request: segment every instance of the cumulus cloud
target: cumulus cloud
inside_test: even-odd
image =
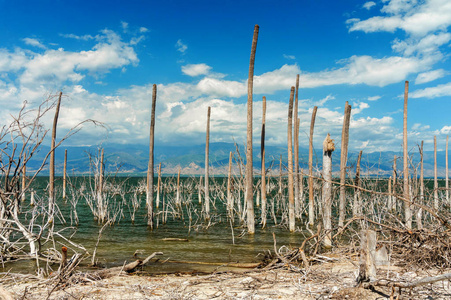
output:
[[[415,84],[421,84],[433,81],[440,78],[444,77],[447,73],[445,70],[441,69],[436,69],[438,70],[435,70],[418,74],[417,78],[416,76]]]
[[[451,25],[451,3],[447,0],[411,1],[396,0],[386,1],[386,3],[380,12],[387,14],[386,16],[376,16],[365,20],[353,19],[350,23],[350,31],[356,31],[371,32],[384,31],[393,32],[398,29],[402,29],[406,32],[415,36],[423,36],[436,30],[445,29]]]
[[[209,66],[203,63],[199,64],[189,64],[181,67],[183,73],[185,74],[193,77],[201,75],[207,75],[210,71],[212,68]]]
[[[371,96],[366,99],[369,101],[376,101],[380,99],[382,97],[380,96]]]

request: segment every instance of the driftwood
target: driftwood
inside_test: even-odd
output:
[[[163,255],[163,252],[155,252],[143,260],[139,259],[135,261],[120,267],[114,267],[97,271],[89,274],[91,276],[95,278],[99,278],[102,279],[112,277],[117,275],[121,275],[131,273],[135,271],[138,267],[146,265],[149,261],[157,255]]]
[[[415,281],[409,282],[398,282],[392,281],[385,279],[381,279],[370,283],[366,283],[362,285],[366,288],[368,288],[376,286],[386,286],[390,287],[407,288],[412,288],[440,281],[447,280],[451,280],[451,273],[447,273],[445,274],[423,278]]]

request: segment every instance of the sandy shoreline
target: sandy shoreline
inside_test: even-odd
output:
[[[237,271],[218,272],[206,275],[174,274],[149,276],[140,274],[116,276],[100,280],[86,280],[75,283],[61,283],[57,285],[55,280],[51,281],[24,276],[3,275],[0,281],[1,286],[5,292],[1,299],[8,299],[8,293],[14,299],[390,299],[391,295],[400,299],[451,299],[451,284],[449,280],[442,281],[410,289],[395,290],[393,294],[391,288],[378,286],[374,290],[356,286],[357,262],[346,258],[333,262],[323,263],[311,266],[308,270],[301,270],[289,266],[272,270],[244,269]],[[387,278],[403,282],[411,282],[420,278],[446,273],[451,270],[410,271],[394,266],[380,266],[378,270],[378,279]]]

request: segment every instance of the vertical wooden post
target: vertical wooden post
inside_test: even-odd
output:
[[[295,87],[291,87],[288,114],[288,127],[287,131],[288,145],[288,196],[289,204],[288,208],[289,214],[288,219],[289,217],[289,228],[290,232],[294,232],[295,228],[295,219],[294,202],[293,179],[293,147],[292,143],[293,139],[292,135],[293,115],[293,102]]]
[[[210,209],[209,188],[209,150],[210,128],[210,120],[211,108],[209,105],[207,113],[206,141],[205,156],[205,183],[204,187],[205,207],[205,219],[208,220],[210,219]]]
[[[424,164],[423,145],[423,141],[421,141],[420,152],[420,183],[419,200],[420,204],[424,205]],[[420,206],[417,212],[417,218],[416,216],[417,222],[417,226],[418,230],[423,228],[422,219],[422,209]]]
[[[433,194],[434,200],[434,209],[437,210],[439,209],[438,187],[437,160],[437,143],[436,136],[434,136],[434,190]]]
[[[309,196],[309,220],[308,225],[313,227],[314,223],[314,205],[313,184],[313,134],[316,115],[317,110],[317,106],[316,105],[313,109],[310,128],[309,143],[309,176],[308,180]]]
[[[403,194],[403,198],[410,201],[409,184],[409,178],[408,155],[407,131],[407,112],[408,96],[409,82],[405,80],[404,103],[404,107],[403,130]],[[410,204],[404,201],[406,228],[411,229],[412,227],[412,214]]]
[[[254,70],[255,56],[257,44],[259,30],[259,26],[255,24],[252,43],[249,69],[248,88],[247,111],[247,140],[246,163],[245,182],[246,180],[245,199],[247,206],[247,221],[248,233],[255,234],[254,202],[253,204],[253,162],[252,139],[252,120],[253,112],[252,114],[253,98],[253,84]]]
[[[233,222],[233,198],[231,189],[232,187],[232,173],[231,175],[232,167],[232,163],[233,153],[234,152],[230,151],[229,158],[228,174],[227,189],[227,208],[229,216],[232,220]]]
[[[446,187],[445,195],[446,203],[451,206],[451,204],[449,194],[449,173],[448,148],[449,136],[447,135],[446,139],[445,158],[445,189]]]
[[[150,131],[149,154],[149,160],[148,164],[147,177],[146,202],[148,211],[147,212],[147,223],[153,230],[153,203],[154,181],[154,139],[155,117],[156,100],[157,92],[157,88],[156,84],[153,84],[152,99],[151,118]]]
[[[392,187],[393,190],[392,205],[390,208],[391,210],[395,210],[396,209],[397,199],[397,187],[397,157],[398,156],[394,155],[393,168],[393,174],[392,178],[393,182]]]
[[[54,118],[53,123],[50,155],[49,174],[49,222],[53,222],[55,202],[54,182],[55,180],[55,150],[56,132],[59,113],[62,95],[60,91],[58,99]]]
[[[361,230],[360,258],[360,262],[359,273],[357,280],[358,283],[376,280],[376,268],[375,263],[376,247],[377,239],[376,232],[371,230]]]
[[[63,199],[66,199],[66,185],[67,177],[66,179],[67,173],[67,149],[65,149],[64,161],[63,176],[63,196],[62,194]]]
[[[266,98],[267,97],[263,96],[262,109],[262,119],[261,142],[261,203],[262,201],[261,212],[262,228],[266,228],[266,208],[267,204],[266,179],[265,153],[265,137],[266,115]]]
[[[300,121],[298,115],[298,104],[299,78],[299,74],[297,74],[296,79],[295,101],[294,110],[294,149],[294,163],[295,167],[294,172],[294,195],[295,217],[300,219],[300,207],[299,184],[299,125]]]
[[[323,226],[325,233],[323,243],[326,248],[332,248],[332,181],[332,153],[335,149],[334,143],[332,139],[330,138],[330,134],[328,133],[323,143],[323,177],[322,192],[323,222]]]
[[[181,200],[180,183],[180,177],[181,169],[180,165],[178,169],[177,180],[176,197],[176,206],[181,209]]]
[[[158,174],[157,189],[156,204],[156,208],[159,209],[160,196],[161,184],[161,162],[159,163]]]
[[[340,185],[339,208],[339,221],[338,226],[343,228],[346,212],[345,210],[346,206],[346,192],[345,194],[346,189],[345,185],[346,175],[346,170],[348,149],[349,133],[350,119],[351,111],[351,107],[346,100],[345,106],[343,124],[342,130],[341,149],[340,172]]]
[[[353,216],[355,217],[362,214],[362,210],[360,198],[360,188],[359,190],[360,184],[360,165],[361,163],[362,149],[359,153],[356,166],[355,182],[354,183],[355,186],[354,195]],[[392,188],[389,184],[389,190]],[[389,195],[390,193],[391,191],[389,191]]]

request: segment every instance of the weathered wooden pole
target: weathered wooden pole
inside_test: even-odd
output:
[[[409,178],[408,155],[407,131],[407,112],[408,96],[409,82],[405,81],[404,102],[404,106],[403,129],[403,194],[403,198],[410,201],[409,184]],[[405,222],[408,229],[412,229],[412,214],[410,204],[404,201],[405,215]]]
[[[159,206],[160,200],[161,182],[161,162],[159,163],[158,174],[157,188],[156,203],[156,207],[158,210]]]
[[[52,131],[51,148],[49,170],[49,214],[48,218],[49,222],[53,222],[53,219],[55,207],[55,194],[54,190],[55,172],[55,147],[56,135],[57,125],[60,107],[62,95],[60,91],[58,99],[54,118],[53,123]]]
[[[437,140],[435,135],[434,137],[434,190],[433,194],[434,200],[434,209],[437,211],[439,208],[438,188],[438,181],[437,162]]]
[[[209,187],[209,150],[210,128],[210,122],[211,108],[209,105],[207,113],[206,141],[205,156],[205,183],[204,187],[205,209],[205,219],[208,220],[210,219],[210,208]]]
[[[261,203],[262,201],[261,210],[261,220],[262,228],[265,228],[267,219],[266,218],[267,194],[266,189],[266,177],[265,154],[265,137],[266,115],[266,98],[267,97],[263,96],[262,105],[262,119],[261,142]]]
[[[176,196],[176,204],[177,208],[181,209],[181,197],[180,184],[180,180],[181,166],[179,166],[178,170],[177,179]]]
[[[332,153],[335,149],[334,143],[332,139],[330,138],[330,134],[328,133],[323,143],[323,177],[322,192],[323,222],[323,226],[325,233],[324,237],[323,244],[326,248],[332,247],[332,181]]]
[[[232,190],[232,165],[233,153],[234,152],[230,151],[229,158],[228,174],[227,189],[227,209],[229,216],[232,220],[233,222],[233,205],[234,203],[231,188]]]
[[[22,193],[21,200],[23,203],[26,199],[26,190],[25,192],[26,186],[26,164],[24,164],[22,170],[22,185],[21,191]]]
[[[424,161],[423,146],[424,142],[422,141],[421,140],[420,153],[420,180],[419,197],[419,201],[421,205],[424,205]],[[417,226],[418,230],[423,228],[422,219],[422,209],[423,208],[419,207],[417,213],[417,218],[416,216],[417,222]]]
[[[359,153],[356,166],[355,182],[354,183],[355,187],[354,192],[353,216],[355,217],[362,214],[362,210],[360,198],[360,188],[359,190],[360,184],[360,168],[362,153],[362,149]],[[389,182],[389,195],[391,192],[391,186]]]
[[[313,184],[313,137],[314,127],[317,109],[317,105],[313,109],[310,127],[309,144],[309,176],[308,180],[309,196],[309,220],[308,225],[313,227],[314,223],[314,217],[315,219],[314,210],[314,205]]]
[[[294,195],[295,217],[300,219],[300,206],[299,183],[299,125],[300,121],[298,115],[298,104],[299,78],[299,74],[297,74],[296,79],[295,101],[294,108],[294,166],[295,164],[294,173]]]
[[[391,210],[395,210],[397,205],[397,157],[398,156],[394,155],[393,168],[392,180],[393,180],[392,184],[393,194],[392,201],[392,205],[390,208]]]
[[[289,204],[288,208],[289,216],[288,214],[289,220],[289,228],[290,232],[295,232],[295,209],[294,205],[293,174],[293,139],[292,135],[293,119],[293,102],[295,87],[291,87],[288,114],[288,125],[287,129],[288,149],[288,204]]]
[[[146,193],[147,215],[147,223],[153,230],[153,203],[154,181],[154,140],[155,118],[156,100],[157,92],[157,88],[156,84],[153,84],[152,97],[151,119],[150,130],[149,154],[149,158],[147,174],[147,186]]]
[[[63,176],[63,193],[62,195],[63,199],[66,199],[66,190],[67,172],[67,149],[65,149],[64,161]]]
[[[250,61],[249,69],[248,88],[247,111],[247,140],[246,163],[245,182],[246,180],[245,199],[247,206],[247,221],[248,233],[253,234],[255,233],[255,219],[254,214],[253,191],[253,166],[252,131],[252,120],[253,112],[252,114],[253,98],[253,84],[254,70],[255,56],[257,44],[259,30],[259,26],[255,24],[252,43]]]
[[[448,162],[449,164],[448,157],[448,148],[449,136],[447,135],[446,139],[445,158],[445,195],[446,203],[451,206],[451,204],[449,194],[449,167]]]
[[[342,131],[341,148],[340,171],[340,184],[339,207],[339,219],[338,226],[343,228],[346,212],[345,210],[346,206],[346,192],[345,194],[346,189],[345,185],[346,177],[346,170],[348,149],[349,133],[350,119],[351,111],[351,107],[346,100],[345,106],[343,124]]]

